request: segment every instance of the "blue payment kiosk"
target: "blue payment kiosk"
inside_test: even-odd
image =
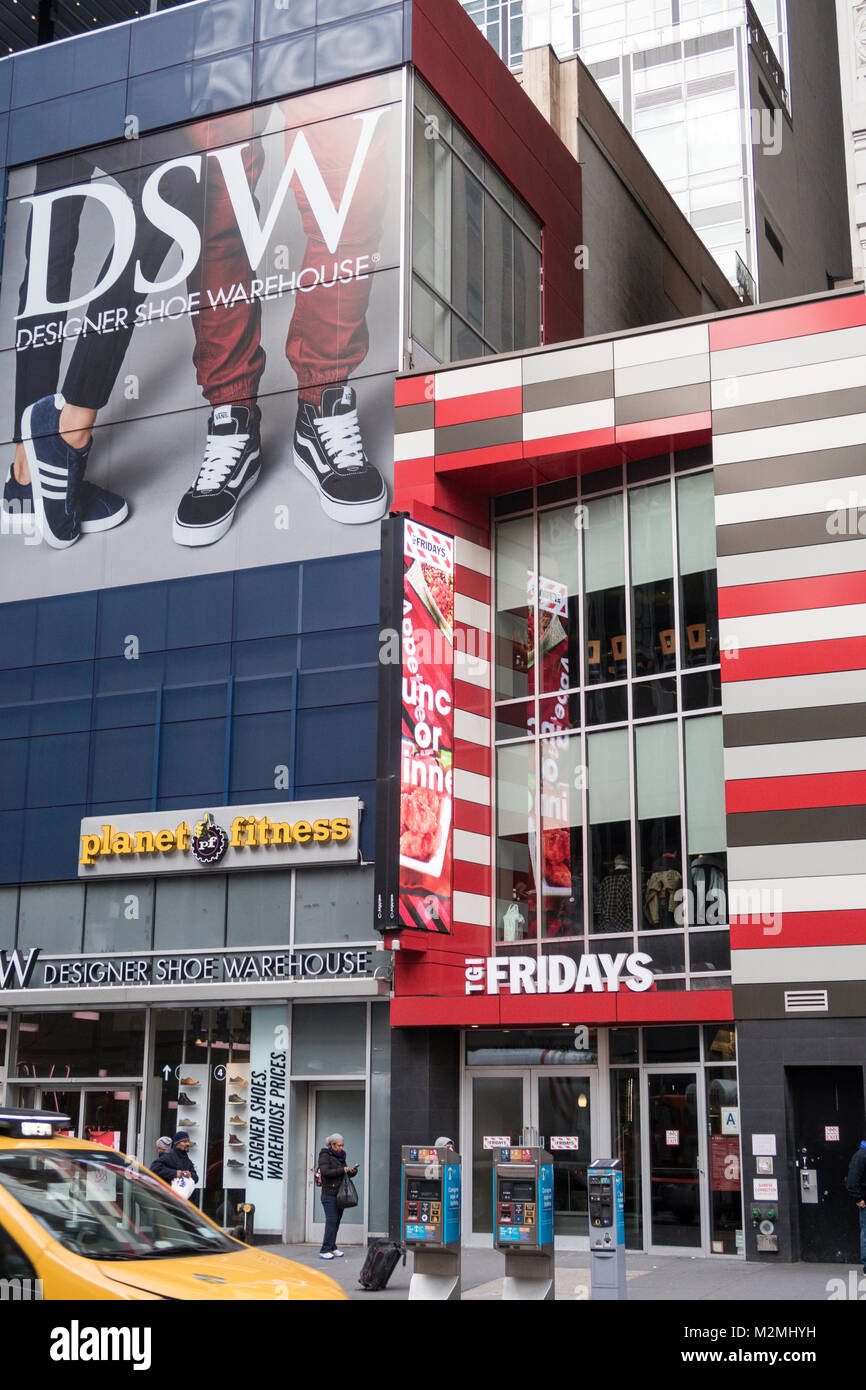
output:
[[[448,1147],[411,1146],[402,1147],[401,1208],[403,1243],[413,1252],[414,1266],[409,1295],[410,1300],[459,1300],[461,1289],[461,1157]]]
[[[554,1296],[553,1156],[540,1148],[516,1146],[499,1150],[494,1162],[494,1248],[505,1252],[505,1277],[503,1287],[503,1300],[552,1300]]]

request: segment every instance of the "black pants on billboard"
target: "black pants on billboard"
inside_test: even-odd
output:
[[[135,289],[136,266],[140,264],[144,278],[153,281],[173,245],[173,239],[155,227],[141,212],[140,188],[151,169],[118,170],[111,176],[131,200],[135,215],[136,234],[132,252],[120,277],[98,298],[75,312],[97,324],[106,311],[126,310],[125,321],[111,331],[79,333],[61,389],[59,381],[64,343],[61,333],[53,341],[17,351],[14,440],[20,443],[22,414],[29,405],[60,390],[68,403],[97,412],[106,405],[116,381],[135,325],[135,311],[148,295]],[[64,197],[53,205],[47,285],[49,302],[66,303],[70,298],[82,216],[87,199],[83,197]],[[203,196],[191,170],[181,168],[169,171],[163,180],[163,192],[175,206],[200,223]],[[66,324],[68,313],[59,311],[48,314],[18,319],[18,330],[36,330],[41,326]],[[71,182],[87,183],[96,171],[95,164],[82,155],[73,157]],[[58,187],[51,163],[37,165],[35,196]],[[19,297],[19,315],[25,309],[32,226],[27,231],[25,270]],[[97,278],[99,284],[112,258],[109,252]]]

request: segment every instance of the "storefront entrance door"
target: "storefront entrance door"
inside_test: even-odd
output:
[[[463,1155],[465,1197],[464,1220],[467,1227],[470,1209],[472,1236],[490,1237],[493,1226],[493,1164],[497,1140],[512,1144],[542,1145],[552,1152],[554,1163],[554,1211],[556,1240],[564,1248],[587,1248],[588,1241],[587,1189],[586,1170],[593,1151],[594,1137],[596,1076],[592,1073],[562,1068],[529,1069],[511,1073],[498,1068],[494,1071],[474,1071],[470,1074],[472,1119],[471,1182],[468,1155]]]
[[[139,1108],[139,1088],[127,1086],[120,1088],[69,1087],[68,1081],[64,1090],[44,1087],[21,1088],[18,1103],[23,1106],[28,1106],[68,1115],[70,1119],[68,1130],[70,1136],[87,1140],[134,1155],[136,1150]]]
[[[703,1103],[698,1073],[694,1071],[664,1071],[647,1075],[648,1110],[651,1246],[684,1249],[703,1249],[701,1175],[706,1169],[703,1153],[705,1126],[702,1122]]]
[[[363,1243],[365,1224],[365,1091],[363,1085],[311,1086],[309,1103],[308,1154],[307,1242],[321,1243],[324,1233],[324,1217],[320,1191],[315,1184],[314,1175],[318,1155],[328,1137],[335,1133],[342,1134],[349,1166],[359,1165],[359,1172],[353,1180],[359,1196],[358,1206],[345,1211],[340,1225],[339,1242],[340,1246]]]

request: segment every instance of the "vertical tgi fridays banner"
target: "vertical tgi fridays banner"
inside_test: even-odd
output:
[[[379,758],[376,866],[375,925],[381,931],[405,928],[444,933],[451,932],[453,760],[454,592],[454,539],[408,519],[396,518],[383,523],[382,642],[380,653]]]
[[[398,363],[402,178],[400,73],[396,71],[12,170],[8,184],[0,297],[0,448],[4,459],[0,519],[0,583],[7,594],[27,598],[376,549],[379,521],[387,514],[393,470],[393,382]]]

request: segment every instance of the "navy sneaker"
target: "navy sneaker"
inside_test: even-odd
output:
[[[355,392],[348,384],[335,384],[322,389],[320,408],[303,400],[299,402],[293,446],[295,466],[319,489],[321,506],[327,515],[342,523],[361,524],[376,521],[384,516],[388,505],[387,490],[381,475],[367,460],[359,426]]]
[[[60,434],[60,414],[65,402],[60,394],[43,398],[25,409],[22,419],[22,436],[31,476],[30,492],[33,512],[43,539],[53,548],[64,549],[75,543],[83,531],[106,530],[120,523],[128,513],[126,502],[116,495],[84,483],[84,477],[91,445],[82,450],[74,450],[67,445]],[[19,494],[25,489],[10,475],[4,493],[4,502],[23,500]]]
[[[257,406],[216,405],[210,418],[203,461],[195,481],[179,503],[173,523],[173,539],[180,544],[190,546],[208,545],[220,539],[230,528],[237,503],[255,483],[261,468],[260,445],[260,415]]]
[[[85,480],[79,486],[80,518],[80,530],[82,534],[108,530],[122,523],[128,515],[128,505],[124,498]],[[18,483],[11,468],[4,488],[0,507],[5,517],[4,528],[14,534],[32,534],[38,531],[31,483],[23,484]]]

